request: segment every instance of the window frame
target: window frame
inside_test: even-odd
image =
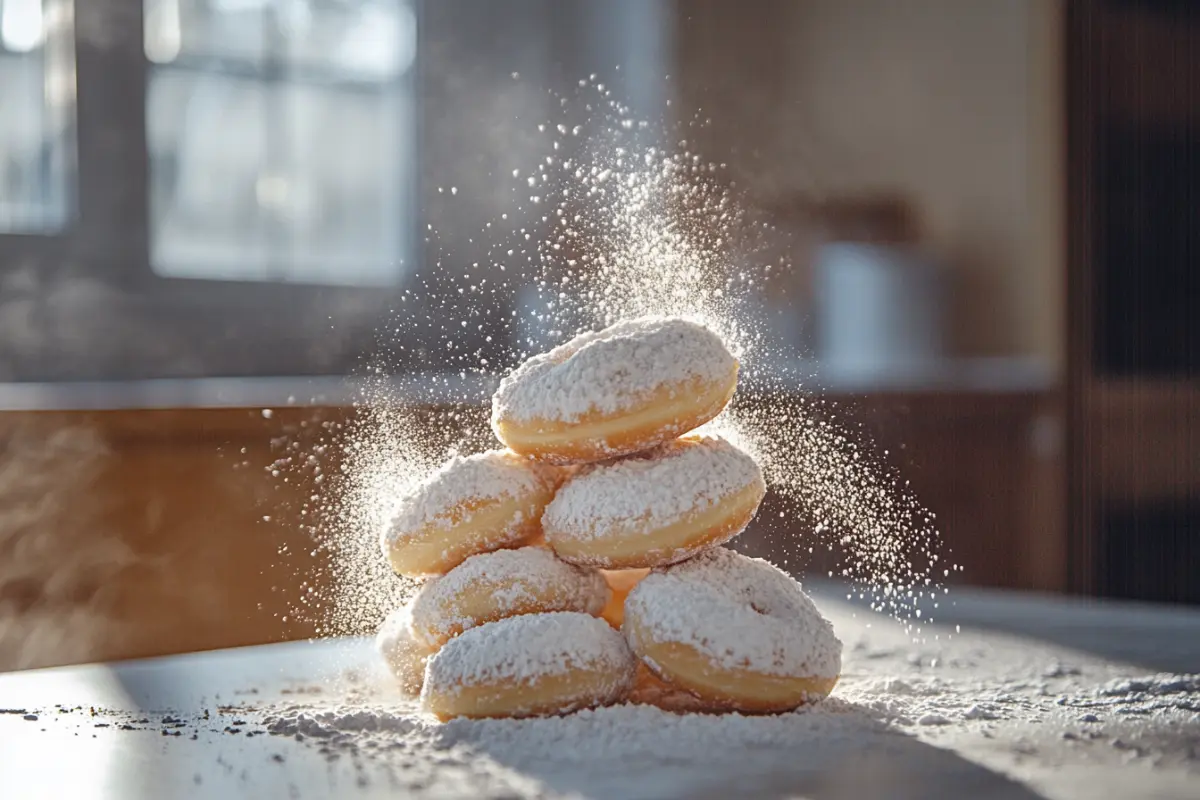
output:
[[[349,374],[372,348],[375,332],[403,291],[405,279],[390,287],[198,279],[157,275],[151,260],[151,173],[146,111],[151,70],[157,68],[144,53],[144,0],[74,0],[76,170],[73,190],[67,195],[75,201],[61,230],[35,233],[0,233],[0,301],[4,301],[4,280],[19,270],[32,270],[41,286],[79,278],[93,282],[146,333],[169,329],[182,341],[204,344],[203,352],[185,369],[172,368],[166,363],[140,365],[138,352],[121,353],[120,342],[98,347],[108,360],[93,373],[61,373],[35,364],[0,364],[0,381],[111,380]],[[316,320],[328,320],[337,309],[356,310],[339,334],[338,352],[313,365],[298,342],[311,340]],[[420,201],[424,176],[418,168],[412,175],[410,213],[395,223],[409,227],[410,258],[415,266],[423,262]],[[419,44],[410,77],[415,87],[413,125],[414,158],[421,147],[422,49]],[[412,3],[420,43],[423,26],[422,3]]]

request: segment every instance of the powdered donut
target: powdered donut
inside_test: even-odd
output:
[[[540,520],[544,507],[552,498],[559,479],[559,472],[507,451],[497,450],[451,460],[401,501],[389,528],[382,537],[382,546],[394,570],[401,575],[417,577],[444,574],[472,555],[517,546],[541,534]]]
[[[640,663],[637,670],[634,686],[626,698],[627,702],[638,705],[651,705],[663,710],[679,713],[720,713],[728,709],[707,702],[691,693],[667,683],[656,676],[644,663]]]
[[[681,561],[705,549],[726,542],[742,531],[753,517],[766,491],[762,472],[752,458],[723,439],[715,436],[688,436],[634,457],[584,467],[563,486],[543,514],[542,525],[548,543],[561,558],[572,563],[614,569],[662,566]]]
[[[637,663],[624,638],[601,619],[574,611],[512,617],[472,628],[450,641],[429,661],[421,697],[422,707],[442,720],[458,717],[521,717],[567,713],[577,709],[614,703],[624,697],[633,684]]]
[[[585,334],[529,360],[504,379],[493,398],[492,426],[500,440],[516,452],[557,464],[584,463],[642,451],[670,440],[712,419],[726,406],[736,387],[738,363],[717,335],[700,325],[678,318],[649,317],[622,322],[601,331]]]
[[[377,651],[381,654],[396,679],[401,692],[414,698],[419,695],[423,686],[426,661],[433,651],[414,636],[411,626],[411,603],[395,610],[386,617],[377,634],[375,642]]]
[[[489,622],[508,617],[541,612],[574,611],[595,615],[600,613],[608,599],[609,591],[602,577],[595,570],[574,566],[559,559],[549,550],[536,546],[471,556],[444,576],[430,579],[412,601],[413,630],[417,637],[430,647],[438,647],[465,630]]]
[[[676,566],[655,570],[634,588],[627,600],[623,630],[631,646],[651,670],[668,683],[691,692],[712,705],[747,712],[773,712],[786,710],[826,697],[835,685],[841,669],[841,642],[797,582],[767,562],[743,556],[718,547]]]
[[[651,571],[647,568],[642,569],[618,570],[599,570],[608,586],[610,592],[608,601],[600,615],[614,627],[619,629],[624,619],[624,603],[629,593],[636,584]]]

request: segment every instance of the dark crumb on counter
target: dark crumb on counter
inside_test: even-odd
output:
[[[277,754],[272,754],[271,759],[278,763],[282,763],[286,760],[282,754],[275,753]]]
[[[93,727],[100,728],[106,728],[110,727],[110,723],[96,723]]]
[[[123,724],[119,726],[119,730],[135,731],[140,729],[132,725],[128,724]]]
[[[24,715],[28,713],[27,709],[21,708],[0,708],[0,714]]]
[[[29,721],[36,721],[40,718],[35,714],[25,714],[23,717],[24,720]]]

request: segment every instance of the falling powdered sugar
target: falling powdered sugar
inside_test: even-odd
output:
[[[537,125],[537,140],[547,148],[514,174],[510,205],[467,241],[486,250],[486,257],[460,271],[447,265],[468,262],[465,254],[443,249],[455,237],[430,226],[425,238],[431,258],[379,334],[379,349],[368,362],[359,421],[333,431],[313,448],[293,438],[270,469],[287,481],[314,481],[299,521],[328,559],[327,576],[304,575],[288,616],[314,622],[324,634],[366,633],[413,590],[378,558],[380,531],[387,528],[394,499],[450,453],[466,453],[492,446],[485,419],[539,423],[573,419],[595,407],[623,407],[660,376],[722,373],[735,366],[743,381],[741,395],[715,425],[758,459],[782,509],[758,521],[788,568],[804,568],[825,548],[835,552],[840,563],[828,571],[851,579],[860,595],[869,593],[878,608],[914,622],[915,635],[945,599],[941,579],[959,571],[942,544],[936,522],[894,467],[897,458],[876,447],[863,427],[847,423],[834,400],[809,395],[811,376],[789,328],[776,326],[774,310],[791,289],[793,237],[769,222],[734,184],[732,171],[692,145],[687,128],[706,126],[702,117],[672,122],[648,140],[647,120],[634,123],[620,99],[593,79],[559,99],[563,125]],[[480,392],[532,352],[617,322],[617,329],[585,335],[509,373],[489,407],[475,407],[477,378]],[[648,356],[635,343],[657,325],[681,334],[672,355]],[[301,570],[310,570],[305,548],[282,551]],[[572,155],[557,152],[561,130],[571,131]],[[413,382],[411,370],[431,367],[446,370]],[[696,330],[717,332],[727,345],[693,336]],[[611,344],[623,354],[605,365],[600,358]],[[616,456],[602,439],[595,452]],[[676,391],[685,399],[697,378]],[[661,314],[693,320],[667,324]]]
[[[444,576],[428,580],[413,601],[412,612],[415,628],[433,639],[443,640],[490,620],[541,611],[575,611],[594,615],[599,614],[607,601],[609,592],[603,577],[594,570],[567,564],[545,548],[526,547],[513,550],[504,550],[472,556]],[[486,618],[471,614],[461,601],[470,592],[486,593],[488,606]]]
[[[594,411],[608,414],[628,409],[660,389],[694,381],[713,382],[723,380],[736,366],[736,361],[719,336],[700,324],[679,318],[645,317],[618,323],[602,331],[584,334],[524,363],[502,380],[493,400],[493,422],[504,420],[527,422],[539,420],[573,422]]]
[[[645,453],[615,461],[584,467],[562,487],[544,512],[543,525],[557,535],[579,539],[589,539],[638,526],[649,532],[671,524],[690,514],[704,510],[753,486],[765,487],[762,472],[753,459],[721,437],[704,435],[685,437]]]
[[[644,636],[660,643],[676,642],[688,645],[711,659],[721,669],[745,669],[768,675],[834,678],[840,674],[842,646],[830,625],[796,581],[764,560],[752,559],[723,548],[715,548],[678,565],[653,571],[632,590],[626,602],[626,633],[635,650],[640,650],[638,638]]]

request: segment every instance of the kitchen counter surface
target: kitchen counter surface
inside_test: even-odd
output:
[[[1200,796],[1200,676],[1200,626],[1200,612],[1186,609],[1068,600],[1000,592],[953,591],[938,626],[926,626],[917,642],[896,623],[845,601],[841,588],[815,584],[815,595],[845,644],[844,675],[832,699],[808,711],[763,718],[671,715],[656,709],[624,707],[553,720],[434,723],[393,692],[365,639],[280,644],[129,662],[0,674],[0,797],[142,798],[159,797],[751,797],[1194,798]]]

